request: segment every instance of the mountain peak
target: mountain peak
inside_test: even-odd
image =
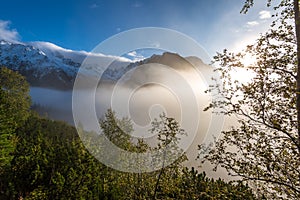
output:
[[[149,58],[142,61],[141,64],[156,63],[157,63],[171,67],[178,70],[183,70],[190,69],[192,66],[190,62],[183,57],[176,53],[169,52],[165,52],[161,55],[154,55]]]

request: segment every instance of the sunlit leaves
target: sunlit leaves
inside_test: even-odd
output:
[[[296,40],[293,23],[293,5],[291,0],[282,0],[276,10],[280,11],[270,30],[260,36],[256,43],[247,47],[244,52],[236,53],[232,53],[225,50],[214,57],[215,61],[221,66],[217,69],[220,73],[223,84],[211,86],[210,91],[218,91],[221,97],[213,100],[207,109],[212,108],[221,108],[223,114],[237,117],[239,124],[223,132],[223,138],[216,142],[215,146],[205,158],[213,164],[224,167],[230,175],[239,177],[257,189],[257,195],[265,194],[269,198],[281,198],[296,199],[300,197],[300,145],[297,124],[296,92],[297,52]],[[244,83],[232,80],[231,71],[235,68],[246,68],[252,71],[254,75],[251,81]],[[245,55],[253,56],[255,62],[248,66],[241,62]],[[247,11],[253,5],[253,1],[246,1],[243,12]]]

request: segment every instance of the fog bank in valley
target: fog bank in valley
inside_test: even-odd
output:
[[[92,88],[81,88],[76,91],[81,95],[80,104],[80,112],[87,113],[85,108],[90,107],[90,98],[95,98],[95,105],[96,115],[99,119],[103,117],[108,108],[112,108],[116,113],[118,117],[128,117],[132,120],[135,131],[133,136],[149,139],[153,136],[149,132],[151,125],[151,121],[156,118],[163,112],[169,117],[175,118],[186,131],[188,135],[195,131],[195,137],[187,152],[189,159],[188,166],[196,166],[200,163],[195,161],[198,145],[204,142],[212,141],[213,135],[218,137],[219,127],[223,126],[223,120],[214,116],[211,111],[205,112],[202,110],[208,105],[211,98],[210,94],[205,93],[211,83],[211,77],[215,75],[212,67],[205,64],[199,59],[195,57],[189,57],[185,59],[176,54],[165,54],[159,57],[153,57],[147,61],[128,71],[117,81],[113,81],[101,80],[94,95]],[[63,120],[74,125],[72,114],[72,91],[63,91],[38,87],[31,87],[30,93],[34,104],[42,111],[47,112],[48,117],[54,119]],[[89,127],[93,127],[88,113],[82,119],[81,123]]]

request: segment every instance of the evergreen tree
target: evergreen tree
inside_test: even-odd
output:
[[[22,126],[29,115],[30,101],[29,90],[29,86],[24,77],[17,73],[12,71],[5,67],[0,67],[0,174],[1,172],[1,168],[8,164],[12,158],[11,153],[14,149],[16,142],[15,131],[18,127]]]

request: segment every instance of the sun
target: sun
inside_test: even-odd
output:
[[[240,68],[236,67],[231,70],[230,74],[233,81],[237,80],[238,81],[241,83],[245,83],[249,82],[254,78],[255,74],[255,72],[254,71],[250,69],[250,65],[251,66],[255,65],[256,59],[254,56],[247,54],[241,59],[241,63],[242,63],[244,67],[242,68],[241,66]]]

